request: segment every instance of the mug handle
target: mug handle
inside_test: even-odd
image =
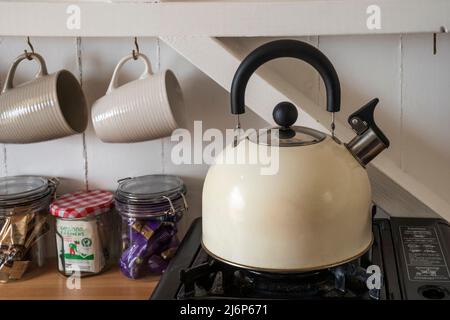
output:
[[[48,75],[46,64],[42,56],[38,54],[34,53],[24,53],[16,58],[9,70],[6,77],[4,86],[1,93],[3,94],[8,90],[13,89],[13,81],[17,67],[20,63],[22,61],[26,59],[30,60],[32,59],[37,61],[39,66],[39,70],[34,77],[37,78]]]
[[[107,94],[118,88],[118,80],[120,71],[123,65],[128,61],[132,59],[135,59],[132,54],[129,55],[121,59],[114,70],[112,78],[107,90]],[[148,58],[143,54],[138,52],[137,57],[143,60],[145,67],[145,68],[144,72],[140,75],[139,79],[144,79],[152,75],[151,64]]]

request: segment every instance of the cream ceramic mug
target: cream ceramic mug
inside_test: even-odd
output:
[[[144,141],[169,136],[177,128],[183,125],[183,102],[181,90],[178,82],[172,71],[166,70],[152,75],[150,62],[145,55],[138,53],[135,57],[144,61],[145,70],[138,79],[129,82],[118,87],[118,79],[121,68],[127,61],[134,59],[133,55],[126,56],[120,60],[115,69],[109,86],[105,95],[94,103],[91,116],[96,134],[103,142],[123,143]]]
[[[16,58],[8,72],[3,89],[0,95],[0,143],[28,143],[44,141],[81,133],[86,129],[88,121],[88,112],[85,98],[79,83],[73,74],[64,69],[49,75],[43,57],[35,53],[24,53]],[[38,61],[39,69],[34,79],[15,87],[13,85],[14,76],[19,63],[25,59]]]

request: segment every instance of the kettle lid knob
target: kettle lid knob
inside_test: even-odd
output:
[[[276,124],[283,128],[288,128],[294,124],[297,120],[298,116],[298,111],[294,104],[290,103],[291,102],[283,101],[285,102],[281,102],[276,105],[273,111],[273,118]]]
[[[277,104],[273,110],[273,118],[277,125],[277,126],[268,128],[262,131],[256,131],[248,136],[249,140],[257,144],[282,147],[287,147],[309,145],[321,142],[327,135],[319,131],[301,126],[294,126],[295,123],[298,117],[298,110],[296,106],[290,102],[283,101]]]

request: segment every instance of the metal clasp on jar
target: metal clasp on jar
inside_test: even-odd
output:
[[[167,200],[168,200],[170,207],[170,209],[164,213],[165,218],[166,217],[171,217],[169,218],[176,216],[178,212],[177,211],[174,206],[172,201],[169,197],[165,196],[162,197]],[[181,191],[180,194],[183,199],[184,207],[182,211],[181,212],[188,210],[188,204],[185,196]]]

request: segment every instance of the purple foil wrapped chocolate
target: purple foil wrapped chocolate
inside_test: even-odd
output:
[[[164,247],[168,245],[176,234],[176,229],[172,227],[168,226],[163,226],[150,238],[149,242],[148,251],[151,255],[162,251]]]
[[[121,258],[119,263],[121,271],[124,275],[132,279],[136,279],[145,275],[144,273],[145,269],[143,263],[146,261],[141,260],[137,257],[131,258],[130,262],[127,259],[125,251]]]
[[[131,218],[127,223],[128,238],[129,242],[129,247],[124,250],[120,259],[120,267],[123,274],[130,278],[134,279],[145,276],[149,273],[160,273],[164,271],[170,259],[174,252],[174,248],[178,246],[179,242],[176,236],[177,232],[176,224],[172,223],[163,222],[159,220],[146,220],[138,221],[134,219],[130,222]],[[160,255],[164,253],[165,259]]]
[[[146,275],[142,273],[145,269],[144,265],[146,261],[147,256],[147,246],[148,242],[146,238],[142,236],[135,236],[131,242],[129,247],[122,253],[120,260],[120,267],[123,274],[129,277],[134,279]]]
[[[166,245],[163,247],[162,247],[160,252],[157,252],[162,258],[166,260],[170,260],[172,258],[176,251],[180,243],[176,235],[172,237],[170,242]]]
[[[164,260],[163,258],[158,255],[153,255],[148,259],[148,263],[147,264],[149,272],[154,273],[160,274],[164,272],[168,265],[168,261]]]

